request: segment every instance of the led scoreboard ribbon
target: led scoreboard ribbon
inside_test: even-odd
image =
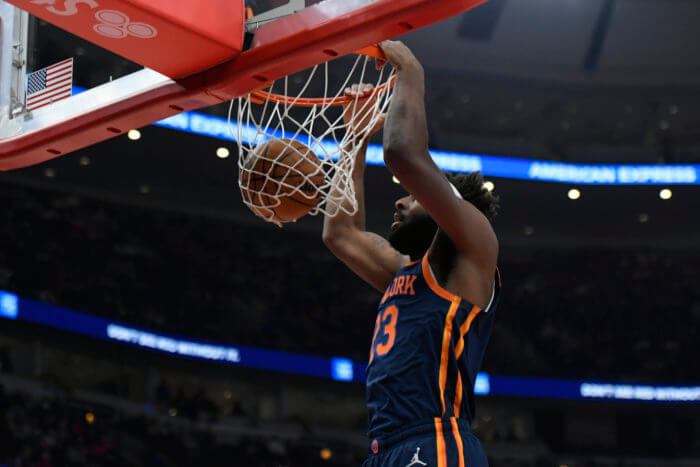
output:
[[[11,293],[0,291],[0,318],[25,321],[84,335],[180,357],[260,369],[299,374],[342,381],[363,383],[365,379],[366,363],[338,357],[332,358],[305,355],[209,342],[151,331],[23,298]],[[475,382],[474,392],[478,395],[487,395],[592,400],[608,400],[664,403],[669,404],[700,404],[700,386],[668,385],[620,384],[605,382],[501,376],[479,373]]]
[[[437,165],[443,170],[454,172],[465,172],[480,171],[487,176],[524,180],[587,185],[700,185],[700,164],[618,165],[594,165],[565,163],[510,157],[472,154],[435,150],[430,150],[431,154]],[[158,126],[220,139],[233,140],[227,120],[220,117],[194,112],[185,112],[155,123]],[[382,146],[373,144],[367,150],[367,163],[371,165],[384,165]],[[246,142],[256,134],[255,128],[250,128],[243,138]],[[86,89],[74,86],[72,94],[79,94]],[[322,151],[314,151],[317,155]]]
[[[618,185],[672,185],[679,184],[696,185],[700,184],[700,165],[586,165],[497,156],[471,154],[434,150],[430,150],[431,154],[437,165],[444,170],[454,172],[469,172],[478,170],[488,176],[525,180],[581,184]],[[221,139],[232,140],[226,119],[194,112],[188,112],[154,123],[159,126]],[[366,159],[369,165],[383,165],[383,147],[373,144],[368,147]],[[252,130],[251,137],[256,133]],[[314,151],[318,154],[323,151]]]
[[[443,170],[454,172],[465,172],[480,171],[488,176],[514,179],[563,183],[611,185],[670,185],[681,184],[696,185],[700,184],[700,165],[586,165],[496,156],[469,154],[435,150],[430,150],[431,154],[437,165]],[[228,133],[226,119],[192,112],[175,116],[154,124],[160,126],[222,139],[232,139]],[[372,165],[383,165],[383,147],[373,144],[368,147],[366,161]]]

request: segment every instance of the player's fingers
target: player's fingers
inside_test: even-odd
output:
[[[389,62],[396,68],[397,64],[395,58],[395,46],[393,41],[388,40],[379,43],[378,45],[383,52]]]
[[[377,45],[381,48],[388,60],[396,70],[401,70],[401,65],[412,59],[412,53],[408,47],[401,41],[383,41]]]
[[[350,97],[356,97],[358,93],[358,88],[357,84],[354,84],[350,87],[345,89],[345,96]]]
[[[378,46],[381,48],[385,55],[387,55],[387,59],[390,59],[389,54],[396,51],[397,48],[400,43],[399,41],[387,40],[379,43]]]
[[[372,84],[367,83],[362,86],[362,88],[360,92],[361,97],[364,98],[371,96],[372,92],[374,88]]]

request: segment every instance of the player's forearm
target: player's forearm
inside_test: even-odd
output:
[[[361,230],[365,229],[364,175],[365,169],[365,158],[368,145],[368,141],[365,141],[358,150],[355,159],[355,163],[350,181],[353,185],[357,202],[357,209],[354,215],[350,215],[338,206],[331,206],[335,209],[326,209],[331,212],[337,211],[337,214],[333,217],[326,215],[324,221],[323,238],[327,241],[349,229]],[[336,173],[331,190],[331,196],[329,196],[329,203],[335,203],[346,187],[342,186],[342,180],[339,179],[339,173]],[[350,210],[351,207],[349,201],[344,201],[346,209]]]
[[[352,217],[354,225],[360,230],[365,230],[366,225],[365,206],[365,195],[364,178],[366,166],[366,154],[369,142],[368,139],[362,143],[356,155],[354,168],[352,174],[352,181],[355,192],[357,204],[357,213]]]
[[[427,124],[424,100],[424,73],[422,67],[417,63],[400,70],[398,76],[384,131],[384,159],[408,157],[412,154],[421,157],[426,154],[428,138]]]

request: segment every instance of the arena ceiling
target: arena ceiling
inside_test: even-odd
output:
[[[700,29],[700,3],[694,0],[491,0],[470,13],[411,34],[409,41],[429,66],[464,71],[480,72],[584,84],[643,85],[700,85]]]
[[[492,0],[469,13],[402,37],[425,64],[431,147],[446,150],[585,163],[700,163],[700,8],[700,2],[690,0]],[[0,175],[0,180],[82,192],[95,196],[233,218],[245,223],[261,222],[243,207],[235,183],[237,174],[234,159],[220,160],[213,155],[220,140],[147,126],[140,141],[132,142],[124,136],[35,167]],[[503,213],[496,227],[507,244],[643,244],[661,246],[698,245],[700,196],[696,187],[674,188],[674,197],[665,203],[658,199],[658,187],[583,188],[583,197],[574,203],[566,197],[568,185],[495,180],[503,199]],[[70,56],[76,57],[75,85],[90,87],[137,70],[138,66],[38,20],[31,27],[30,68],[36,69]],[[368,168],[368,219],[370,227],[382,233],[388,227],[394,199],[402,193],[382,166]],[[292,227],[317,231],[321,224],[312,218]],[[228,108],[222,105],[202,111],[223,117]]]

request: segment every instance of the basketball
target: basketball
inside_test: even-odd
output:
[[[269,221],[283,223],[295,221],[310,212],[320,201],[320,187],[324,184],[325,180],[321,162],[308,146],[295,140],[285,139],[274,139],[258,146],[251,151],[240,170],[239,177],[239,184],[244,202],[257,215]]]

